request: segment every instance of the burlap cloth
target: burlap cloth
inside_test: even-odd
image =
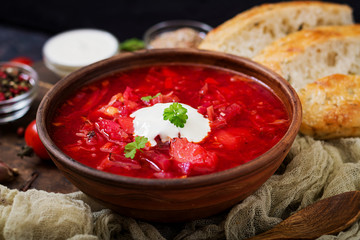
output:
[[[160,224],[148,223],[121,216],[99,205],[80,192],[69,194],[57,194],[36,190],[21,192],[0,186],[0,239],[69,239],[73,240],[92,239],[221,239],[244,239],[269,229],[293,213],[318,200],[324,198],[347,191],[360,190],[360,138],[347,138],[330,141],[316,141],[309,137],[298,136],[282,166],[258,191],[230,210],[211,218],[176,224]],[[318,239],[360,239],[360,221],[335,236],[323,236]]]

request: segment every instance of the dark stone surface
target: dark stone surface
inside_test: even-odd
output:
[[[0,61],[7,61],[11,59],[18,56],[25,56],[37,61],[41,60],[42,56],[42,48],[45,41],[50,37],[47,34],[34,31],[26,30],[21,28],[17,28],[4,25],[0,25]]]
[[[275,2],[273,1],[262,1],[258,0],[250,1],[243,1],[195,0],[177,0],[171,1],[165,0],[147,1],[143,0],[121,1],[111,1],[107,0],[99,1],[87,1],[83,0],[73,1],[68,0],[56,1],[39,0],[35,1],[16,0],[2,2],[2,12],[0,15],[0,22],[21,26],[31,29],[53,34],[70,29],[87,27],[104,29],[111,32],[121,40],[132,37],[142,37],[143,33],[148,27],[161,21],[173,19],[191,19],[205,22],[213,26],[217,25],[246,9],[264,2]]]
[[[180,0],[170,1],[166,0],[148,1],[143,0],[121,1],[111,1],[107,0],[99,1],[89,1],[81,0],[75,1],[69,0],[55,1],[39,0],[35,1],[16,0],[2,2],[0,18],[0,62],[18,56],[27,56],[32,58],[36,61],[42,58],[42,47],[47,38],[61,32],[72,29],[81,28],[96,28],[105,30],[110,32],[116,36],[120,42],[126,39],[134,37],[142,38],[144,33],[148,28],[157,23],[165,20],[184,19],[189,19],[201,21],[215,27],[239,13],[254,6],[264,3],[277,2],[280,1],[263,1],[259,0],[249,1],[239,1],[231,0],[227,1],[213,0]],[[354,10],[354,14],[356,22],[360,22],[360,1],[350,0],[345,1],[333,1],[331,2],[345,3],[351,6]]]

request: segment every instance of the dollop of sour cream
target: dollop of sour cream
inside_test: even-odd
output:
[[[183,128],[177,127],[169,121],[163,119],[163,114],[165,109],[169,107],[172,103],[158,103],[150,107],[142,108],[132,113],[130,117],[134,118],[133,122],[134,130],[134,135],[142,136],[147,137],[152,147],[156,145],[155,137],[159,136],[162,142],[170,141],[173,138],[179,137],[186,138],[190,142],[200,142],[207,136],[211,129],[209,120],[201,114],[197,112],[197,110],[188,105],[181,103],[182,106],[187,109],[187,114],[188,118]]]

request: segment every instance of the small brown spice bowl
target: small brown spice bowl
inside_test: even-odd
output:
[[[37,125],[39,136],[57,167],[76,187],[105,206],[123,215],[149,221],[162,222],[175,222],[184,221],[207,217],[228,209],[253,193],[277,170],[287,154],[299,130],[302,114],[300,101],[295,91],[283,78],[266,68],[248,59],[227,54],[191,49],[155,49],[122,54],[93,64],[76,71],[59,81],[44,97],[38,109],[37,116]],[[264,154],[251,161],[239,166],[223,171],[206,175],[185,178],[171,179],[148,179],[122,176],[100,171],[82,164],[63,153],[54,143],[50,136],[49,132],[56,110],[69,95],[85,84],[111,73],[136,66],[144,66],[171,63],[200,64],[214,66],[245,74],[256,78],[269,87],[283,102],[289,114],[290,122],[289,129],[278,143]]]

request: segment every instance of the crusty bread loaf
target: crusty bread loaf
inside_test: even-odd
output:
[[[270,4],[264,4],[241,13],[217,27],[208,33],[204,40],[200,44],[199,48],[204,49],[224,52],[251,58],[266,46],[275,40],[288,34],[302,29],[306,29],[324,25],[344,25],[353,23],[352,9],[348,5],[313,1],[294,1],[290,2],[286,2]]]
[[[252,59],[268,67],[282,75],[297,91],[309,83],[313,82],[317,79],[336,73],[345,74],[356,74],[360,75],[360,25],[355,24],[344,26],[334,26],[318,27],[314,29],[303,30],[295,33],[290,34],[274,42],[267,47],[258,55]]]
[[[299,91],[299,97],[300,97],[303,109],[303,119],[300,131],[305,134],[313,136],[319,139],[328,139],[340,137],[351,137],[360,136],[360,76],[350,75],[335,74],[320,79],[308,85]]]

